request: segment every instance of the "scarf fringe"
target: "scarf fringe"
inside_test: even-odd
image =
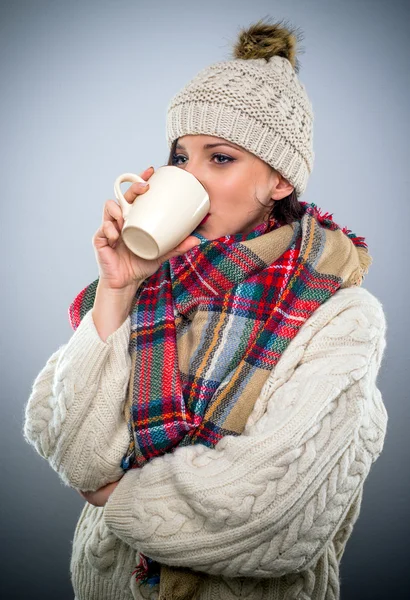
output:
[[[333,213],[324,212],[313,202],[309,204],[301,202],[317,220],[321,224],[332,230],[340,229],[343,233],[348,236],[357,248],[359,263],[357,268],[353,270],[348,279],[344,281],[341,287],[360,286],[363,281],[365,276],[368,272],[369,268],[373,261],[372,257],[368,252],[368,246],[363,236],[357,236],[356,234],[346,227],[341,227],[333,221]]]
[[[308,206],[312,207],[311,215],[313,213],[318,222],[332,229],[336,229],[338,228],[349,237],[356,246],[361,247],[367,248],[368,247],[364,236],[358,236],[345,226],[343,228],[337,225],[333,220],[333,213],[326,212],[324,213],[316,204],[312,202]],[[302,202],[300,204],[308,204]]]
[[[344,283],[342,287],[357,286],[361,285],[365,276],[368,272],[369,268],[373,261],[372,256],[368,252],[366,248],[362,247],[358,247],[357,251],[359,259],[359,266],[353,270],[349,277]]]
[[[135,577],[136,581],[140,581],[144,584],[148,584],[152,587],[160,583],[160,567],[159,563],[148,557],[140,553],[140,562],[132,573]]]

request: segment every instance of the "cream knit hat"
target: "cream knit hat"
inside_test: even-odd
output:
[[[312,146],[313,111],[304,86],[297,78],[298,62],[296,55],[296,43],[300,33],[278,24],[264,24],[259,21],[246,30],[242,30],[235,46],[233,60],[218,62],[200,71],[169,103],[167,113],[166,135],[169,149],[175,139],[188,134],[200,134],[217,136],[237,144],[260,158],[282,174],[294,187],[299,198],[306,189],[308,177],[312,170],[314,155]]]

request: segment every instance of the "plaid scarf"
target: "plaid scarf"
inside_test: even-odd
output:
[[[200,443],[213,448],[224,435],[240,435],[265,382],[286,348],[312,313],[340,288],[360,284],[372,261],[363,238],[336,224],[328,213],[322,214],[315,204],[299,203],[305,209],[302,219],[282,226],[272,219],[258,226],[248,234],[236,234],[209,240],[194,232],[202,243],[182,255],[166,260],[156,272],[145,280],[137,291],[131,313],[131,333],[129,345],[132,365],[124,414],[129,426],[130,443],[121,463],[122,469],[139,468],[154,457],[175,450],[178,446]],[[140,563],[134,572],[137,580],[153,585],[160,582],[160,598],[195,598],[204,574],[160,564],[140,553]],[[81,291],[69,307],[69,320],[74,331],[94,303],[98,279]]]

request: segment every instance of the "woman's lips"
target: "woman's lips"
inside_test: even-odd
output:
[[[199,224],[198,226],[200,226],[204,224],[206,222],[210,215],[210,214],[209,212]]]

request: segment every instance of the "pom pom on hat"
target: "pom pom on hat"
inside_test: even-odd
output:
[[[280,56],[288,59],[295,71],[299,72],[299,62],[296,56],[296,50],[297,44],[302,38],[302,32],[290,25],[286,25],[282,22],[272,23],[263,23],[263,18],[246,29],[242,29],[239,34],[238,40],[235,44],[233,50],[233,57],[237,59],[258,59],[265,58],[267,61],[274,56]]]

